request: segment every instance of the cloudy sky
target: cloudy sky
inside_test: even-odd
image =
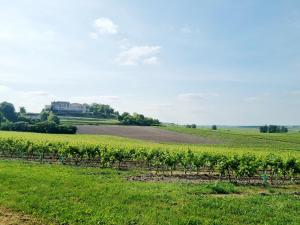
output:
[[[12,0],[8,1],[0,0],[0,101],[10,101],[18,107],[25,106],[28,111],[39,112],[43,106],[54,100],[65,100],[73,102],[88,103],[97,102],[110,104],[119,111],[140,112],[167,122],[181,123],[246,125],[271,123],[282,124],[300,124],[300,1],[248,0],[238,1],[232,0],[186,0],[145,1],[135,0]]]

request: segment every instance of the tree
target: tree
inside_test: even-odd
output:
[[[266,125],[264,126],[259,127],[260,132],[263,133],[286,133],[288,132],[288,128],[284,126],[273,125],[269,125],[269,126]]]
[[[14,106],[13,104],[7,102],[4,102],[0,103],[0,111],[7,120],[12,121],[16,121],[17,117]]]
[[[20,107],[20,110],[19,111],[21,115],[22,115],[26,114],[26,110],[25,107]]]
[[[57,124],[60,124],[60,120],[58,116],[57,116],[52,112],[51,111],[47,118],[48,123],[49,122],[53,122]]]
[[[212,125],[212,130],[217,130],[217,126],[216,125]]]
[[[93,116],[97,117],[108,118],[114,118],[118,117],[119,113],[115,111],[114,110],[114,109],[109,106],[111,105],[100,104],[94,103],[88,107],[89,111],[90,112],[91,112]]]
[[[146,117],[142,114],[133,113],[133,115],[128,114],[130,113],[124,112],[123,114],[118,116],[118,119],[122,124],[127,125],[132,125],[149,126],[155,126],[160,125],[160,124],[159,120],[147,117]]]
[[[258,129],[260,129],[260,133],[266,133],[270,130],[269,129],[267,125],[263,126],[262,126]]]
[[[48,119],[48,117],[50,113],[48,111],[44,110],[42,110],[41,114],[40,112],[40,117],[41,121],[47,121]]]
[[[5,119],[2,113],[0,111],[0,124],[5,121]]]

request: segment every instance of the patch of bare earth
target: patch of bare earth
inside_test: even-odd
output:
[[[218,181],[229,181],[228,177],[220,177],[219,175],[215,174],[199,173],[198,175],[194,174],[186,174],[176,173],[172,175],[166,173],[164,174],[155,174],[155,172],[152,173],[144,174],[136,176],[130,176],[126,178],[129,181],[153,182],[159,182],[174,183],[178,182],[189,183],[208,183]],[[233,182],[237,184],[248,185],[263,185],[263,180],[259,177],[252,177],[250,178],[241,178],[237,179],[231,178],[230,182]],[[298,185],[300,182],[299,180],[293,182],[287,181],[283,181],[279,180],[277,181],[273,181],[272,185],[278,185],[294,183],[296,182]]]
[[[5,208],[0,208],[0,225],[40,225],[44,224],[38,221],[38,220],[31,217],[31,216],[20,213],[15,212]]]
[[[189,144],[219,144],[219,142],[202,137],[194,135],[184,134],[171,131],[164,130],[157,128],[153,127],[133,126],[109,125],[101,125],[97,126],[91,125],[77,125],[78,130],[77,133],[80,134],[93,134],[108,135],[119,136],[129,138],[145,140],[156,142],[184,143]]]

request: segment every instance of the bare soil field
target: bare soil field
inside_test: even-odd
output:
[[[180,182],[187,183],[209,183],[218,181],[233,182],[237,184],[244,185],[258,185],[262,186],[263,182],[261,178],[257,176],[249,178],[239,178],[237,179],[231,178],[231,180],[224,176],[220,177],[219,175],[215,174],[202,173],[196,174],[184,174],[180,172],[173,172],[173,175],[167,174],[168,173],[162,174],[156,174],[155,172],[151,172],[151,173],[134,176],[130,176],[126,178],[129,181],[153,182],[176,183]],[[295,179],[294,181],[288,180],[274,180],[272,183],[268,183],[268,185],[276,186],[285,185],[300,185],[300,179]],[[295,195],[300,195],[299,191],[291,193]]]
[[[77,134],[91,134],[110,135],[145,140],[157,142],[185,143],[190,144],[219,144],[215,140],[211,140],[206,138],[192,135],[179,133],[171,131],[164,130],[157,128],[153,127],[133,126],[109,125],[101,125],[97,126],[89,125],[77,125],[78,129]]]
[[[5,208],[0,208],[0,225],[21,225],[19,224],[26,225],[42,225],[42,223],[31,217],[30,216],[15,212],[12,211]]]

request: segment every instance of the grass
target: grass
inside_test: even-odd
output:
[[[257,143],[256,139],[246,138],[248,141],[236,139],[240,143],[233,145],[220,144],[212,145],[196,145],[178,144],[154,143],[147,141],[138,140],[113,136],[99,135],[84,135],[80,134],[72,135],[43,134],[23,132],[10,132],[0,131],[0,138],[5,138],[22,139],[34,141],[61,142],[94,144],[105,145],[123,148],[133,149],[137,149],[141,148],[146,149],[157,149],[173,151],[186,151],[189,149],[195,152],[211,152],[215,153],[238,154],[246,154],[250,153],[264,156],[270,153],[277,154],[281,156],[286,157],[291,155],[297,158],[300,158],[300,144],[282,142],[278,143],[278,141],[268,140],[267,143],[258,144],[251,147],[251,143]],[[194,128],[189,130],[195,130]],[[243,144],[240,142],[246,142]]]
[[[231,147],[258,147],[268,149],[291,149],[300,150],[300,132],[294,132],[275,134],[263,133],[259,133],[258,130],[237,128],[212,130],[208,128],[200,128],[194,129],[177,126],[166,126],[160,128],[162,129],[183,133],[190,134],[207,138],[213,141],[217,141],[223,144],[220,145]]]
[[[103,119],[97,118],[79,117],[72,117],[60,116],[60,120],[62,124],[67,125],[115,125],[119,124],[119,121],[115,119]]]
[[[267,189],[257,186],[237,186],[226,183],[193,184],[189,183],[131,182],[124,179],[128,176],[140,173],[140,171],[121,171],[109,169],[71,167],[66,166],[28,163],[16,161],[0,161],[0,206],[23,212],[44,220],[49,224],[53,223],[64,224],[170,224],[276,224],[300,224],[300,202],[298,197],[289,193],[299,189],[299,185],[283,187],[271,187]],[[262,191],[270,193],[270,195],[263,196],[258,195]]]

